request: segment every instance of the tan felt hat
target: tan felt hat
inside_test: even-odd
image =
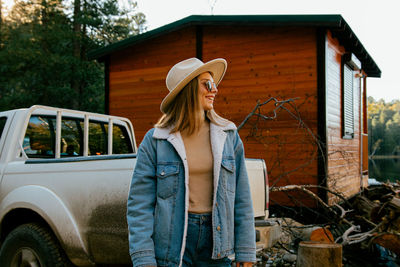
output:
[[[177,95],[192,79],[205,72],[210,72],[213,77],[215,84],[218,85],[222,79],[226,71],[227,63],[225,59],[219,58],[204,63],[200,60],[196,58],[189,58],[174,65],[170,70],[167,75],[166,80],[166,86],[170,92],[163,100],[161,104],[160,108],[163,113],[166,113],[168,106],[172,104],[174,99]]]

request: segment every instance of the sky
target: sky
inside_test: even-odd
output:
[[[138,10],[146,15],[147,23],[147,30],[151,30],[191,15],[248,15],[255,14],[259,15],[278,14],[341,14],[381,70],[382,74],[381,78],[367,78],[367,94],[377,99],[383,99],[388,102],[394,99],[400,99],[400,86],[397,75],[397,68],[400,62],[400,55],[398,48],[400,41],[400,12],[400,0],[394,0],[318,0],[194,0],[137,0]],[[3,0],[6,6],[10,6],[13,0]],[[118,0],[121,2],[130,0]]]

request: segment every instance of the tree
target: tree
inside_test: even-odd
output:
[[[2,0],[0,0],[0,29],[1,31],[2,17]]]
[[[136,12],[136,2],[130,2],[130,8],[120,8],[117,1],[105,0],[74,0],[74,2],[64,2],[60,0],[18,0],[8,16],[4,21],[0,41],[0,109],[3,110],[29,106],[33,104],[40,104],[100,112],[104,112],[104,73],[102,65],[95,61],[89,61],[86,56],[89,51],[125,38],[132,34],[136,34],[144,29],[145,19],[144,14]]]
[[[394,100],[386,104],[384,100],[379,100],[377,101],[370,96],[368,99],[368,116],[369,138],[369,155],[391,155],[397,151],[400,151],[400,100]]]

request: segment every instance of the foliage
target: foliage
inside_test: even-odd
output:
[[[391,155],[393,154],[400,155],[400,100],[394,100],[388,103],[381,99],[377,101],[373,98],[369,96],[368,101],[368,120],[369,144],[369,155]]]
[[[104,73],[103,66],[98,62],[87,59],[87,52],[126,38],[130,35],[136,34],[144,30],[145,18],[143,14],[136,12],[136,2],[125,2],[129,6],[123,7],[119,6],[118,1],[110,0],[39,0],[17,0],[7,17],[3,18],[0,31],[0,111],[39,104],[99,112],[104,112]]]

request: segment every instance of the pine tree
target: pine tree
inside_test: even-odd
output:
[[[136,3],[131,3],[131,11],[119,7],[117,1],[105,0],[98,1],[92,0],[75,0],[71,4],[60,0],[30,0],[28,1],[17,1],[9,15],[4,21],[0,37],[0,110],[25,107],[35,104],[39,104],[99,112],[104,112],[104,72],[101,64],[87,59],[87,52],[138,33],[144,27],[145,19],[143,14],[135,12]]]

